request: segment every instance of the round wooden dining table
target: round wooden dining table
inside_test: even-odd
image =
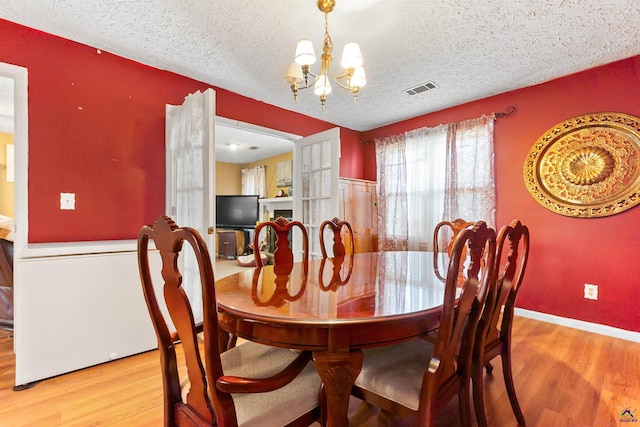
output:
[[[441,307],[444,295],[444,284],[435,274],[432,252],[374,252],[300,262],[284,266],[270,265],[241,272],[216,280],[216,294],[220,324],[227,333],[249,340],[279,347],[311,351],[326,393],[326,426],[348,426],[347,412],[351,389],[362,365],[364,348],[394,344],[423,336],[438,327]]]

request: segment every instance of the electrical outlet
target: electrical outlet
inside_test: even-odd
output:
[[[598,285],[594,284],[585,284],[584,287],[584,297],[585,299],[598,300]]]

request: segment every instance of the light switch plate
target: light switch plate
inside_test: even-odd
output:
[[[75,210],[75,193],[60,193],[60,209],[63,210]]]

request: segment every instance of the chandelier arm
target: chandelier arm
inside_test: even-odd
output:
[[[342,79],[350,79],[353,75],[354,69],[347,69],[344,73],[340,75],[335,75],[331,70],[330,73],[331,77],[335,80]]]
[[[340,87],[351,92],[353,92],[353,89],[349,86],[346,85],[335,79],[334,78],[334,82]]]
[[[330,68],[329,69],[329,74],[334,82],[340,87],[351,92],[355,92],[354,91],[349,84],[350,79],[353,74],[353,69],[349,69],[344,73],[340,75],[336,76]],[[347,78],[347,84],[345,84],[341,83],[340,79],[345,79],[343,78]]]
[[[301,87],[301,89],[305,89],[307,88],[314,87],[314,86],[319,79],[319,75],[317,75],[311,72],[310,72],[307,74],[311,76],[312,77],[313,77],[312,81],[307,81],[306,85],[303,87]]]

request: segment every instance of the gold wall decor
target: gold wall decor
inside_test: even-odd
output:
[[[556,125],[541,136],[530,150],[524,165],[524,176],[526,187],[536,201],[549,210],[565,216],[590,218],[608,216],[622,212],[640,203],[640,118],[622,113],[605,112],[582,115],[567,120]]]

